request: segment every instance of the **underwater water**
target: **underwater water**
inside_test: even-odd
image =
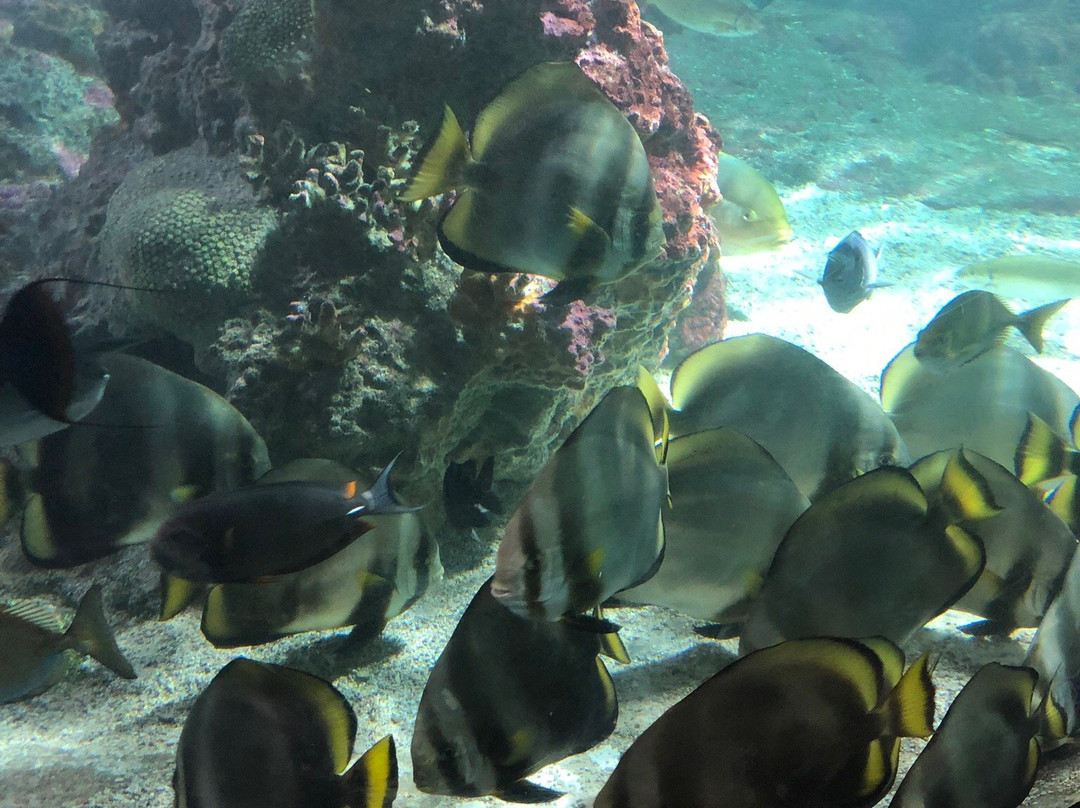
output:
[[[388,734],[395,738],[400,776],[396,805],[502,805],[498,797],[425,794],[414,782],[410,748],[421,694],[463,611],[494,571],[502,528],[546,459],[600,395],[548,411],[514,385],[514,370],[546,376],[516,357],[491,404],[476,390],[445,409],[432,390],[469,363],[454,349],[487,314],[409,343],[401,336],[450,310],[514,300],[506,291],[457,297],[458,270],[442,252],[411,274],[391,276],[400,242],[435,255],[435,206],[391,210],[385,165],[411,177],[420,163],[406,130],[395,130],[411,156],[360,155],[367,190],[349,197],[344,166],[330,181],[317,170],[304,188],[259,180],[289,226],[275,231],[272,216],[240,214],[223,229],[244,234],[221,253],[276,252],[292,263],[259,283],[281,285],[272,320],[216,305],[236,291],[227,280],[194,304],[178,300],[126,296],[119,315],[107,313],[108,290],[56,293],[86,333],[97,316],[146,325],[201,348],[168,363],[217,389],[266,435],[274,467],[295,457],[324,455],[360,468],[367,481],[400,450],[406,454],[394,476],[440,546],[441,566],[417,550],[386,576],[414,563],[424,583],[395,581],[395,596],[420,595],[374,637],[356,639],[343,629],[291,634],[262,644],[217,649],[207,641],[197,606],[159,622],[159,568],[143,544],[65,570],[29,562],[18,515],[0,535],[0,599],[44,601],[60,612],[62,628],[91,582],[104,586],[106,618],[138,678],[122,679],[92,659],[68,660],[65,675],[41,695],[0,705],[0,806],[158,807],[174,804],[173,778],[181,732],[196,700],[221,668],[238,656],[301,670],[331,682],[357,715],[356,756]],[[723,140],[723,151],[752,165],[777,188],[793,234],[774,248],[723,254],[727,338],[762,333],[788,340],[820,358],[878,400],[882,369],[953,297],[971,288],[995,291],[1016,312],[1075,295],[1080,287],[1079,69],[1074,49],[1080,38],[1067,4],[775,1],[754,13],[761,29],[747,36],[711,36],[646,7],[644,18],[661,28],[672,67]],[[122,260],[127,243],[108,232],[125,219],[107,204],[134,154],[145,164],[204,141],[212,147],[183,166],[229,201],[247,187],[223,161],[254,120],[288,119],[287,95],[296,91],[287,57],[231,62],[250,93],[227,133],[210,125],[223,112],[210,103],[188,117],[153,114],[152,83],[174,73],[190,86],[206,78],[147,43],[175,39],[197,62],[214,59],[237,3],[180,3],[160,20],[137,3],[0,2],[0,84],[13,102],[0,118],[4,160],[0,164],[0,279],[9,293],[36,275],[82,266],[62,234],[84,230],[99,261]],[[563,793],[551,806],[590,806],[625,751],[662,713],[739,656],[739,639],[709,640],[693,630],[704,621],[669,608],[616,606],[604,610],[630,655],[629,664],[605,660],[618,700],[618,720],[610,736],[527,777],[531,783]],[[909,662],[930,651],[938,723],[963,685],[988,661],[1020,666],[1035,633],[1033,625],[1000,637],[970,637],[958,629],[977,617],[951,609],[901,643]],[[325,140],[360,141],[415,114],[426,146],[439,130],[444,79],[466,132],[493,95],[461,101],[466,80],[448,70],[422,90],[439,98],[424,107],[415,88],[373,72],[364,81],[402,94],[324,129]],[[495,454],[496,523],[456,529],[444,524],[440,474],[448,461]],[[879,256],[878,287],[848,314],[830,309],[818,283],[830,251],[851,230],[859,230]],[[496,706],[474,732],[501,746],[534,743],[540,731],[521,718],[521,694],[496,673],[480,638],[477,667],[465,674]],[[1080,311],[1074,302],[1048,320],[1040,355],[1010,326],[1006,344],[1080,392]],[[1064,808],[1080,799],[1080,760],[1067,744],[1045,756],[1025,805]],[[1075,277],[1022,268],[1008,277],[957,273],[972,264],[1018,253],[1069,261]],[[371,230],[337,230],[339,211],[320,219],[289,195],[367,201]],[[376,26],[400,14],[405,29],[449,27],[424,3],[360,4]],[[152,408],[140,428],[83,445],[86,453],[117,451],[155,430]],[[37,461],[25,447],[6,448],[4,507],[17,505],[10,480]],[[165,182],[151,173],[128,191],[129,217]],[[397,443],[420,418],[426,429],[455,435],[420,447]],[[151,287],[166,270],[146,259],[118,280]],[[600,331],[619,306],[601,286],[599,313],[585,313]],[[614,451],[594,459],[597,478],[632,465]],[[367,286],[353,283],[349,252],[368,250]],[[896,786],[925,743],[904,737]],[[89,163],[91,131],[124,122]],[[61,488],[95,495],[94,474],[75,474]],[[147,26],[122,42],[109,15]],[[551,346],[540,338],[522,349],[500,333],[486,342],[525,352]],[[354,389],[345,382],[365,360],[379,366]],[[139,75],[129,64],[142,46],[157,59]],[[410,471],[428,462],[436,480],[410,484]],[[313,119],[330,115],[331,96],[304,108]],[[153,456],[131,463],[134,475],[153,476]],[[314,380],[308,387],[280,384],[290,371]],[[479,420],[474,410],[490,405],[510,415]],[[522,69],[551,53],[521,51]],[[357,577],[346,573],[329,585],[347,591]],[[655,375],[666,393],[672,368],[665,365]],[[642,357],[608,343],[608,357]],[[499,31],[501,4],[484,2]],[[352,293],[373,299],[361,317]],[[534,425],[543,418],[565,419],[545,432]],[[153,346],[141,353],[163,363],[165,351]],[[269,329],[291,316],[297,331]],[[591,486],[589,457],[576,469]],[[262,365],[271,347],[286,359]],[[537,670],[521,669],[522,681],[537,681]],[[372,59],[389,58],[372,39]],[[134,353],[147,331],[133,330]],[[612,382],[632,383],[633,368]],[[531,199],[522,217],[545,202]]]

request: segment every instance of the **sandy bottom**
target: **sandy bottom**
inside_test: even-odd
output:
[[[1043,212],[1044,203],[1022,204],[1041,188],[1076,196],[1075,153],[1046,140],[1049,123],[1076,131],[1078,113],[1063,121],[1055,105],[980,96],[925,82],[888,47],[887,22],[869,13],[827,11],[796,0],[782,0],[765,9],[766,32],[743,40],[718,40],[689,32],[668,34],[675,68],[725,135],[726,148],[777,179],[798,237],[777,252],[723,259],[730,283],[731,335],[761,331],[787,338],[816,353],[876,395],[880,369],[950,297],[965,287],[952,277],[959,266],[1014,250],[1041,250],[1063,257],[1080,257],[1077,220]],[[0,707],[0,807],[163,808],[172,804],[171,778],[177,738],[192,701],[221,666],[238,654],[214,649],[200,635],[197,615],[189,612],[164,625],[153,622],[156,580],[140,547],[72,574],[34,571],[22,560],[13,532],[0,540],[0,596],[76,598],[92,578],[105,584],[120,643],[139,672],[137,681],[124,682],[88,661],[65,682],[33,701]],[[452,800],[417,793],[412,784],[408,751],[417,704],[428,672],[474,591],[491,572],[492,554],[461,544],[445,548],[451,556],[484,558],[470,570],[452,576],[372,642],[356,648],[343,633],[307,635],[244,651],[251,658],[294,665],[329,678],[347,695],[359,716],[358,752],[388,732],[397,740],[402,773],[399,806],[498,805],[496,799]],[[618,728],[606,744],[538,773],[536,782],[568,792],[554,806],[588,806],[625,748],[664,710],[734,657],[734,644],[705,641],[692,632],[693,621],[660,608],[614,610],[634,663],[611,666],[622,708]],[[966,638],[954,629],[970,617],[950,612],[919,633],[907,649],[909,658],[927,648],[937,653],[938,718],[962,685],[985,661],[1021,662],[1032,631],[999,642]],[[846,316],[830,311],[816,283],[829,248],[854,227],[884,249],[881,280],[891,284]],[[1042,363],[1080,391],[1080,303],[1052,320]],[[1080,758],[1067,752],[1047,761],[1027,805],[1059,808],[1080,798]],[[856,48],[837,57],[819,49],[823,33],[857,32]],[[904,742],[904,768],[921,744]]]

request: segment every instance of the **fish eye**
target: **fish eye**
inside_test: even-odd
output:
[[[743,215],[742,219],[746,222],[751,223],[757,221],[759,217],[755,209],[748,209]]]
[[[893,466],[897,465],[895,456],[889,452],[882,452],[877,459],[877,467],[889,466]]]

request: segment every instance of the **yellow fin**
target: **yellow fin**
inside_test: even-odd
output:
[[[593,579],[598,579],[603,569],[603,565],[606,557],[606,550],[601,547],[594,550],[589,554],[586,561],[586,566],[589,574]]]
[[[1003,510],[995,501],[988,482],[967,459],[962,448],[956,451],[946,464],[941,480],[941,497],[951,522],[986,519],[996,515]]]
[[[871,637],[858,640],[874,652],[882,664],[884,684],[884,690],[890,690],[895,687],[903,675],[905,659],[903,651],[893,642],[883,637]]]
[[[179,485],[170,492],[170,498],[173,503],[179,505],[190,501],[196,498],[200,494],[201,487],[195,484]]]
[[[652,419],[654,441],[657,447],[657,460],[662,463],[666,461],[667,451],[670,435],[669,405],[654,376],[639,364],[637,376],[637,386],[646,398]]]
[[[28,500],[23,512],[23,516],[21,528],[21,539],[23,548],[27,556],[33,561],[46,564],[59,556],[44,509],[43,498],[38,494],[32,494]]]
[[[629,664],[631,660],[627,650],[617,631],[599,635],[600,647],[600,653],[623,664]],[[594,617],[599,621],[604,621],[603,609],[598,604],[593,611]]]
[[[395,744],[391,736],[386,736],[375,744],[357,760],[345,775],[345,801],[344,808],[391,808],[398,790],[398,770]]]
[[[891,783],[897,769],[899,749],[899,739],[873,739],[868,748],[867,757],[857,796],[861,799],[868,799],[874,795],[881,795],[886,791]]]
[[[161,577],[161,596],[159,621],[167,621],[179,614],[193,602],[201,590],[201,586],[185,579],[172,575],[163,573]]]
[[[1077,514],[1078,478],[1074,475],[1069,475],[1055,488],[1048,498],[1047,503],[1052,512],[1060,518],[1075,534],[1080,528],[1080,521]]]
[[[1015,455],[1014,466],[1017,477],[1028,486],[1060,476],[1067,471],[1069,458],[1072,453],[1067,442],[1055,433],[1048,423],[1033,413],[1029,412],[1026,426],[1021,435]]]
[[[526,760],[529,756],[533,748],[535,739],[531,730],[525,727],[522,727],[512,732],[508,739],[510,747],[509,753],[503,765],[511,765]]]
[[[910,667],[890,694],[883,708],[885,712],[886,722],[886,734],[898,737],[912,737],[927,738],[933,734],[934,703],[935,689],[932,682],[930,672],[929,653],[924,653]]]
[[[455,115],[449,106],[445,106],[443,120],[438,136],[425,157],[416,175],[398,198],[405,202],[414,202],[452,190],[458,186],[463,178],[465,167],[471,159],[468,143],[464,133]]]
[[[961,559],[964,566],[964,570],[968,581],[980,575],[984,568],[986,560],[985,549],[981,540],[957,525],[948,525],[945,530],[946,536]]]

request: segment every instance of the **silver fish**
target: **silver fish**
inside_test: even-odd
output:
[[[877,283],[878,266],[881,250],[874,252],[859,231],[852,231],[846,236],[830,251],[820,283],[830,308],[840,313],[848,313],[857,305],[870,297],[873,290],[884,285]]]

